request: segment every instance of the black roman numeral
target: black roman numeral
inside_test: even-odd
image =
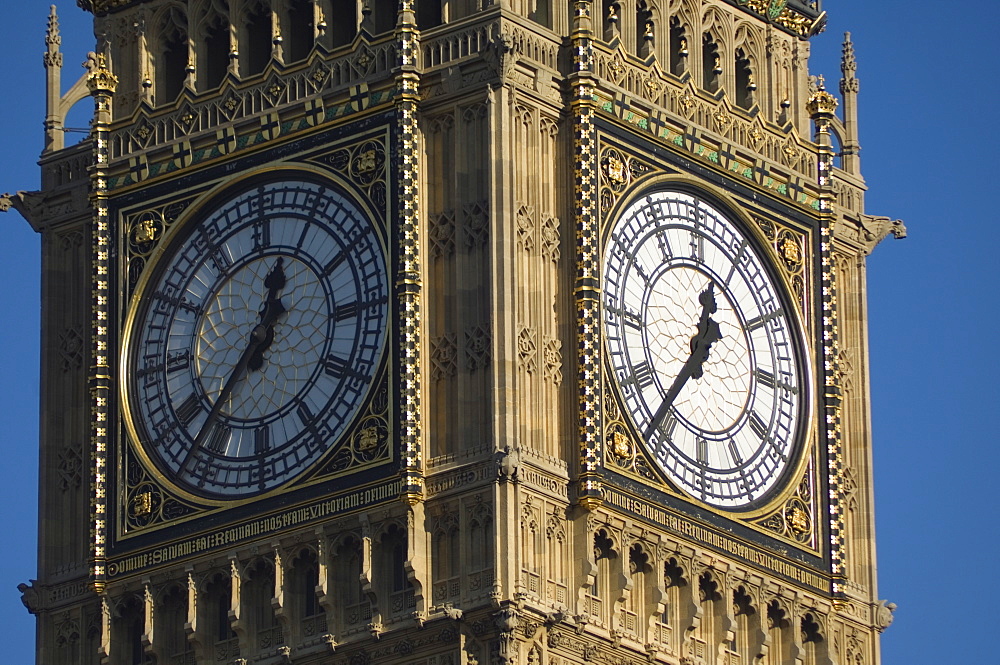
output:
[[[747,321],[747,330],[752,331],[777,318],[783,316],[783,310],[779,308]]]
[[[358,315],[360,310],[358,301],[347,303],[337,307],[334,315],[335,321],[342,321],[349,318],[356,318]]]
[[[633,366],[632,369],[632,377],[634,381],[640,389],[644,389],[653,383],[653,377],[651,368],[648,363],[644,361]]]
[[[253,239],[254,249],[259,251],[270,246],[271,242],[270,224],[268,219],[262,219],[254,222]]]
[[[764,440],[767,434],[767,426],[756,412],[752,412],[749,419],[749,425],[759,439]]]
[[[728,445],[731,457],[735,464],[740,465],[743,463],[743,459],[738,447],[734,441],[730,440]]]
[[[255,454],[259,455],[265,453],[270,447],[270,431],[268,426],[264,426],[254,430]]]
[[[703,466],[708,466],[708,443],[703,437],[697,437],[696,442],[696,455],[698,463]]]
[[[346,260],[347,256],[343,252],[339,252],[324,268],[324,276],[329,276]]]
[[[227,445],[231,437],[231,429],[222,423],[217,422],[212,425],[212,429],[207,439],[206,444],[207,449],[217,453],[221,453],[225,451]]]
[[[302,423],[307,426],[312,424],[314,416],[308,406],[305,402],[299,402],[296,409],[297,415]]]
[[[200,411],[200,407],[198,399],[195,393],[189,393],[187,397],[175,408],[175,412],[180,423],[186,428],[188,427]]]
[[[185,350],[185,351],[173,353],[168,353],[166,367],[167,372],[171,373],[187,369],[190,365],[191,356],[189,351]]]
[[[346,360],[332,354],[330,354],[324,361],[324,370],[327,375],[337,379],[341,379],[351,371]]]
[[[775,385],[775,376],[771,373],[765,370],[758,368],[755,372],[756,377],[761,384],[769,388],[773,389]]]

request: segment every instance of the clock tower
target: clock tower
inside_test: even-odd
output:
[[[786,0],[77,0],[94,17],[96,44],[83,78],[62,94],[58,18],[50,13],[45,61],[49,94],[41,190],[7,198],[43,237],[39,578],[20,588],[37,622],[37,662],[52,665],[419,664],[875,665],[892,608],[876,590],[864,262],[883,237],[906,235],[902,222],[866,214],[859,156],[855,59],[849,34],[844,41],[839,101],[807,67],[810,39],[826,25],[820,1]],[[89,96],[95,109],[89,137],[74,147],[62,143],[67,108]]]

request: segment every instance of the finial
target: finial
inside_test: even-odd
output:
[[[59,30],[59,22],[56,5],[50,5],[50,13],[48,17],[48,26],[45,40],[47,45],[55,45],[57,46],[61,44],[61,36]]]
[[[61,43],[61,37],[59,29],[59,22],[55,5],[51,5],[48,20],[48,27],[46,33],[45,41],[47,48],[43,61],[46,68],[55,67],[61,67],[63,63],[63,57],[59,50]]]
[[[842,50],[842,57],[841,66],[842,78],[840,84],[840,89],[842,94],[847,94],[848,92],[857,93],[859,88],[857,79],[855,75],[857,66],[853,44],[850,32],[845,32],[844,40]]]
[[[326,20],[325,15],[321,8],[317,11],[319,12],[317,27],[319,34],[321,37],[325,35],[328,26]]]

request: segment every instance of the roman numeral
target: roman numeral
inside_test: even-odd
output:
[[[347,360],[341,358],[330,353],[324,361],[324,370],[326,374],[336,379],[341,379],[350,372]]]
[[[269,247],[271,243],[270,222],[266,219],[262,219],[254,222],[253,238],[255,250],[260,250]]]
[[[337,307],[334,314],[335,321],[341,321],[350,318],[354,318],[358,316],[359,312],[359,305],[357,301],[354,301]]]
[[[226,271],[232,263],[228,255],[222,247],[216,247],[210,253],[209,260],[217,272],[222,273]]]
[[[612,305],[606,305],[606,310],[612,315],[621,318],[623,324],[628,326],[636,330],[642,330],[642,321],[638,314],[634,313],[623,307],[619,308]]]
[[[264,426],[254,430],[255,454],[259,455],[265,453],[270,447],[270,430],[268,426]]]
[[[775,376],[771,373],[765,370],[758,368],[755,372],[756,377],[761,384],[769,388],[773,389],[775,385]]]
[[[798,388],[786,382],[777,380],[774,374],[759,368],[755,372],[755,376],[763,386],[773,389],[777,387],[782,389],[785,393],[794,395],[798,393]]]
[[[768,429],[767,426],[756,412],[752,412],[749,419],[749,424],[751,428],[757,436],[762,441],[766,439]]]
[[[644,389],[653,383],[653,377],[651,368],[647,362],[642,362],[632,367],[632,374],[631,379],[638,385],[640,389]]]
[[[305,402],[299,402],[296,409],[296,413],[302,423],[307,426],[312,424],[314,416],[308,406]]]
[[[342,252],[340,252],[325,266],[323,272],[325,276],[329,276],[346,260],[347,256]]]
[[[677,426],[677,420],[672,411],[665,418],[661,427],[662,430],[665,434],[667,440],[671,441]]]
[[[747,330],[752,331],[777,318],[784,316],[783,310],[779,308],[766,313],[747,322]]]
[[[166,369],[168,373],[171,373],[187,369],[190,365],[191,356],[189,351],[186,350],[181,352],[170,354],[167,357]]]
[[[724,284],[728,286],[739,265],[743,258],[748,246],[748,240],[743,239],[732,262],[729,273],[723,282]]]
[[[730,453],[731,458],[736,465],[741,465],[743,462],[742,456],[736,443],[732,440],[730,440],[728,445]]]
[[[212,425],[212,429],[205,443],[207,449],[217,453],[222,453],[226,450],[226,446],[230,440],[231,436],[231,429],[222,423],[217,422]]]
[[[703,437],[697,437],[696,442],[696,456],[698,463],[702,466],[708,466],[708,443]]]
[[[669,260],[673,256],[669,241],[668,234],[663,230],[661,229],[656,231],[656,241],[664,260]]]
[[[186,428],[192,423],[194,419],[201,410],[197,396],[193,393],[189,393],[185,399],[175,408],[175,412],[180,423]]]

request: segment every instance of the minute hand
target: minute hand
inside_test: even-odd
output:
[[[710,316],[717,308],[714,296],[714,283],[710,282],[707,288],[699,296],[702,307],[696,333],[692,338],[690,344],[691,353],[665,395],[661,404],[643,434],[644,439],[648,440],[666,417],[673,403],[689,378],[700,378],[703,374],[703,365],[709,355],[712,344],[722,338],[719,326]]]

